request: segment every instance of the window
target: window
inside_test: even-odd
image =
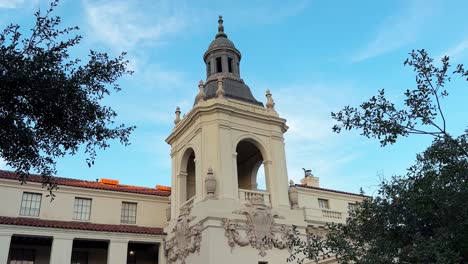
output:
[[[137,204],[135,203],[126,202],[122,202],[121,215],[121,223],[128,224],[135,224],[136,222],[136,216]]]
[[[268,262],[266,261],[259,261],[258,264],[268,264]]]
[[[326,199],[320,199],[319,197],[318,201],[319,205],[319,208],[325,209],[329,209],[329,201]]]
[[[33,249],[11,249],[10,258],[9,264],[34,264],[35,260],[35,250]]]
[[[348,210],[351,211],[352,211],[356,210],[359,205],[357,204],[359,203],[348,203]]]
[[[216,58],[216,66],[217,68],[216,67],[217,73],[223,72],[222,71],[222,64],[221,57],[217,57],[219,58]]]
[[[42,194],[34,193],[24,192],[22,198],[20,213],[21,216],[39,216]]]
[[[82,251],[72,251],[71,264],[88,264],[88,252]]]
[[[233,59],[232,58],[228,58],[228,71],[231,72],[232,72],[232,63]]]
[[[207,74],[210,75],[211,73],[211,62],[208,62],[207,65]]]
[[[92,200],[91,199],[83,198],[75,198],[73,217],[74,220],[82,220],[86,221],[90,219],[91,204]]]

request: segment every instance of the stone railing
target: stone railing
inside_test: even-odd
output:
[[[340,212],[328,210],[322,210],[322,215],[324,218],[341,219],[342,219],[342,213]]]
[[[251,197],[255,195],[261,196],[262,197],[265,204],[267,205],[271,205],[270,194],[269,192],[257,190],[253,190],[239,189],[239,198],[241,202],[246,202],[250,201]]]
[[[193,207],[194,199],[195,201],[195,196],[194,196],[188,200],[181,205],[181,208],[185,206],[189,207],[189,208]]]

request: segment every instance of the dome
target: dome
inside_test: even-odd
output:
[[[211,43],[208,48],[208,50],[214,49],[217,48],[231,48],[235,49],[235,47],[232,41],[227,38],[226,34],[223,35],[225,36],[217,36]]]
[[[218,80],[222,80],[222,83],[224,91],[224,96],[264,107],[262,103],[256,100],[251,91],[248,85],[245,84],[240,75],[240,66],[241,54],[239,50],[237,50],[234,44],[227,36],[224,32],[223,18],[219,15],[218,24],[218,31],[214,39],[209,46],[203,57],[206,67],[207,78],[203,85],[202,83],[205,101],[206,100],[217,97]],[[198,99],[196,97],[193,105],[197,104]]]

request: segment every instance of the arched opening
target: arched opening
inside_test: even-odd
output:
[[[216,60],[216,72],[219,73],[223,71],[222,68],[222,62],[221,57],[217,57]]]
[[[195,157],[195,152],[191,149],[187,149],[185,153],[184,152],[184,157],[182,161],[182,166],[181,168],[183,173],[186,174],[185,189],[185,201],[182,202],[184,202],[190,199],[194,196],[196,192],[195,190],[196,180],[195,176],[196,172]]]
[[[265,171],[264,172],[263,162],[264,160],[261,152],[257,146],[253,143],[244,139],[243,141],[239,142],[236,148],[237,156],[237,163],[238,185],[238,189],[251,190],[266,190]]]

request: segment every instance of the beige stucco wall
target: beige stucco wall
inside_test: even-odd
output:
[[[263,155],[267,190],[263,195],[269,196],[272,213],[279,215],[274,221],[276,228],[280,225],[296,225],[303,235],[307,227],[312,226],[314,230],[324,231],[325,224],[329,222],[345,223],[348,212],[348,204],[362,201],[362,196],[316,189],[297,187],[299,207],[291,209],[288,193],[289,187],[283,134],[287,129],[284,119],[280,118],[276,112],[229,99],[212,99],[197,103],[175,128],[166,141],[171,145],[172,169],[172,218],[165,230],[168,234],[166,240],[172,239],[175,235],[174,228],[185,219],[183,215],[178,219],[182,205],[190,207],[190,225],[202,223],[203,229],[201,237],[200,251],[189,255],[186,262],[211,264],[220,263],[258,263],[258,261],[266,261],[270,264],[284,264],[291,252],[274,248],[266,251],[267,255],[263,257],[259,255],[259,251],[250,245],[243,247],[236,245],[233,249],[229,246],[222,220],[247,221],[246,215],[239,214],[239,210],[245,208],[248,202],[240,197],[237,178],[236,147],[239,142],[245,139],[254,141]],[[189,203],[185,203],[185,186],[184,155],[189,147],[195,151],[196,177],[196,197]],[[211,166],[218,184],[213,198],[206,195],[205,184],[206,172]],[[329,209],[319,208],[318,198],[329,200]],[[179,264],[180,259],[174,263]]]
[[[59,189],[54,191],[55,198],[52,202],[46,195],[49,193],[37,183],[29,182],[23,185],[14,180],[10,180],[0,179],[0,201],[6,201],[0,208],[0,216],[18,217],[19,215],[22,196],[23,192],[27,192],[42,193],[42,198],[39,218],[50,220],[77,221],[73,219],[73,210],[75,197],[86,198],[92,198],[91,213],[89,222],[107,224],[120,224],[121,210],[121,206],[122,202],[132,202],[137,203],[137,210],[136,225],[140,226],[155,227],[164,227],[166,224],[165,211],[168,201],[167,197],[119,192],[80,188],[63,186],[59,186]]]

